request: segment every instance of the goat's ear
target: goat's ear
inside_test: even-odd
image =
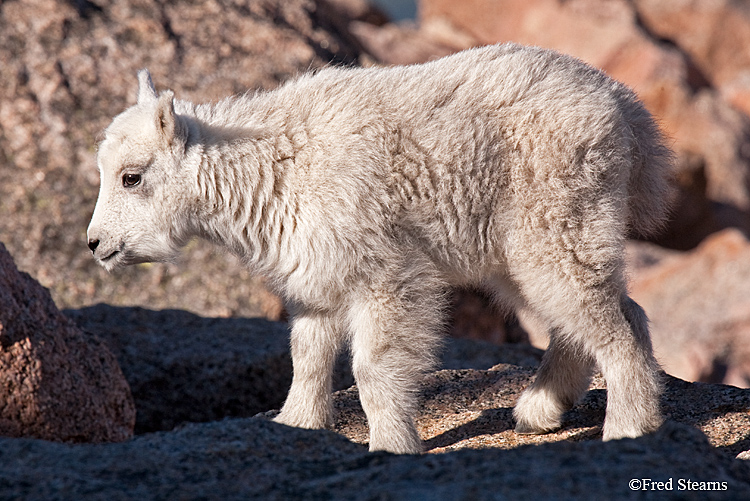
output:
[[[155,118],[157,131],[167,146],[171,146],[176,142],[185,140],[186,131],[184,125],[177,117],[174,108],[174,93],[170,89],[161,93],[158,99],[157,108]]]
[[[143,69],[138,72],[138,79],[139,83],[137,100],[138,104],[142,104],[153,101],[158,97],[152,80],[149,71],[145,69]]]

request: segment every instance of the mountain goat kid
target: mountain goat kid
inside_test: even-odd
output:
[[[524,392],[514,411],[517,433],[544,433],[560,427],[562,414],[586,391],[595,364],[606,378],[608,396],[603,440],[640,436],[660,426],[658,365],[653,357],[645,312],[627,296],[622,249],[629,228],[644,234],[658,228],[667,211],[671,154],[652,118],[630,90],[576,59],[546,50],[508,44],[468,50],[427,64],[387,68],[326,68],[287,83],[276,90],[227,98],[217,103],[197,105],[175,99],[171,90],[157,94],[147,70],[139,73],[138,103],[114,118],[99,148],[100,193],[88,232],[88,246],[106,270],[134,263],[170,260],[195,235],[226,247],[260,275],[285,299],[292,317],[291,340],[294,374],[290,392],[276,421],[298,427],[321,428],[333,425],[331,378],[334,361],[343,344],[350,343],[354,373],[370,429],[370,449],[406,453],[422,451],[415,423],[420,375],[433,367],[445,318],[447,289],[452,286],[478,287],[492,294],[500,307],[524,310],[549,326],[551,342],[533,384]]]

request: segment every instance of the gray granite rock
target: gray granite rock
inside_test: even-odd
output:
[[[563,415],[562,426],[559,430],[543,435],[519,435],[514,432],[512,410],[524,389],[533,381],[536,369],[505,364],[500,364],[489,370],[444,370],[428,375],[422,384],[420,409],[417,418],[417,426],[427,451],[435,453],[453,451],[470,448],[497,448],[510,449],[533,444],[537,445],[563,441],[600,441],[606,405],[606,385],[600,374],[594,377],[588,391],[580,402]],[[704,433],[712,446],[732,457],[750,447],[750,390],[724,385],[686,382],[664,374],[664,394],[661,400],[662,411],[666,419],[690,426]],[[367,423],[359,402],[356,386],[339,392],[334,397],[337,414],[336,430],[356,443],[366,444],[368,439]]]
[[[599,441],[568,441],[506,450],[494,448],[412,456],[397,456],[385,453],[368,453],[365,448],[329,431],[313,431],[288,428],[260,418],[239,418],[210,423],[191,424],[174,431],[147,434],[121,444],[72,446],[28,439],[0,439],[0,497],[4,499],[75,499],[98,500],[201,499],[214,500],[254,499],[273,500],[308,499],[430,499],[451,500],[532,499],[641,499],[654,492],[639,490],[654,485],[643,479],[670,485],[671,491],[655,493],[661,496],[684,499],[740,499],[750,497],[750,465],[713,448],[697,429],[671,421],[652,436],[604,443]],[[687,486],[709,488],[719,490],[687,490]]]

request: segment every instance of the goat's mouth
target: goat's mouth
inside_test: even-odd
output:
[[[122,245],[121,245],[111,250],[108,254],[101,256],[95,256],[99,264],[109,271],[110,271],[117,267],[121,266],[121,262],[124,255]]]
[[[122,252],[119,250],[115,250],[108,255],[104,257],[99,258],[100,261],[103,262],[107,262],[112,259],[116,256]]]

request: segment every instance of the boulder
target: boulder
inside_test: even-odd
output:
[[[664,40],[675,44],[688,53],[699,69],[721,93],[727,101],[750,115],[750,10],[746,3],[729,0],[694,1],[686,0],[636,0],[635,4],[639,13],[639,18],[645,28]]]
[[[99,339],[80,330],[57,309],[48,292],[28,274],[19,272],[4,245],[0,244],[0,403],[0,436],[29,437],[68,442],[106,442],[126,440],[132,436],[135,419],[135,410],[128,385],[113,355]]]
[[[504,365],[489,371],[441,371],[428,378],[424,386],[426,407],[419,420],[432,453],[419,456],[398,456],[386,453],[374,453],[336,433],[288,428],[261,417],[228,419],[217,422],[186,425],[174,431],[146,434],[122,444],[72,446],[25,439],[0,439],[0,483],[5,497],[24,499],[200,498],[213,499],[504,499],[509,498],[602,499],[634,499],[658,488],[688,499],[739,499],[750,495],[750,463],[733,458],[747,443],[750,390],[668,380],[664,405],[677,416],[654,434],[635,439],[602,442],[596,431],[606,404],[602,389],[595,389],[572,412],[564,431],[540,437],[513,437],[508,418],[518,394],[534,375],[531,370]],[[732,431],[707,437],[691,423],[711,422],[716,429],[726,427]],[[362,420],[361,410],[339,415],[339,427],[354,426],[346,420]],[[351,391],[335,396],[340,410],[348,409]]]
[[[750,242],[746,236],[734,229],[728,229],[711,236],[693,251],[683,253],[656,251],[648,244],[631,243],[629,253],[632,269],[631,295],[646,311],[651,321],[651,332],[656,355],[667,372],[681,378],[693,381],[721,382],[742,387],[750,387],[750,279]],[[650,253],[652,259],[645,258]]]

